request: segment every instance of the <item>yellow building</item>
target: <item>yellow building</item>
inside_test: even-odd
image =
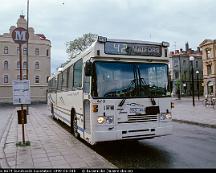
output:
[[[51,47],[51,42],[42,34],[35,34],[33,28],[29,26],[29,42],[28,51],[29,73],[29,77],[31,89],[31,102],[42,102],[46,101],[46,94],[48,85],[47,80],[50,75],[50,67],[51,57],[50,53]],[[20,73],[19,68],[20,70],[19,57],[19,45],[14,42],[11,36],[12,32],[16,27],[20,27],[27,28],[27,23],[24,16],[20,14],[20,17],[17,22],[17,26],[10,26],[9,33],[5,33],[0,36],[0,103],[12,103],[12,81],[15,80],[20,79]],[[27,65],[26,59],[27,45],[23,43],[22,48],[22,55],[23,59],[22,63],[23,71],[23,79],[26,79],[26,63]]]
[[[216,40],[206,39],[200,44],[200,48],[202,49],[203,69],[204,89],[204,94],[207,95],[211,95],[216,96]]]

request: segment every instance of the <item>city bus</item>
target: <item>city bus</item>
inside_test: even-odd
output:
[[[97,40],[88,48],[76,57],[70,60],[63,68],[59,68],[57,72],[48,79],[48,104],[53,118],[60,120],[69,126],[74,136],[83,139],[92,145],[100,142],[122,140],[137,140],[158,137],[168,135],[172,132],[171,96],[168,73],[168,62],[169,64],[168,52],[169,42],[155,42],[132,40],[114,39],[98,36]]]

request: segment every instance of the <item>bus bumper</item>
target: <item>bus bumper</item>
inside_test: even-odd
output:
[[[117,130],[113,129],[109,131],[96,131],[94,135],[93,141],[92,141],[93,143],[109,141],[122,140],[128,140],[132,139],[136,140],[141,139],[145,139],[169,135],[172,133],[173,126],[172,125],[168,125],[162,124],[161,126],[145,128],[141,129],[131,128],[132,129],[126,128],[124,129],[126,130]]]

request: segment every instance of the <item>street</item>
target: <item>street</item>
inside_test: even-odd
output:
[[[216,142],[216,129],[187,124],[176,122],[172,122],[174,127],[172,135],[162,137],[153,139],[149,139],[137,141],[119,141],[102,143],[92,146],[81,140],[79,141],[91,150],[92,149],[111,163],[119,168],[216,168],[216,148],[215,150]],[[36,114],[44,117],[43,121],[46,125],[45,120],[50,125],[48,122],[52,122],[64,130],[68,137],[64,139],[64,143],[70,144],[73,138],[74,143],[79,143],[78,141],[76,142],[73,136],[68,132],[69,128],[65,125],[58,121],[51,120],[51,115],[46,105],[32,105],[31,108]],[[1,132],[1,136],[3,132],[8,120],[10,116],[10,112],[13,110],[8,107],[1,107],[0,112],[1,124],[0,122]],[[58,132],[56,127],[47,132],[53,132],[52,136]],[[65,157],[63,152],[61,157]],[[68,146],[65,146],[65,150]],[[34,120],[35,124],[37,122]],[[71,151],[75,151],[74,149]]]
[[[143,140],[136,142],[127,142],[123,141],[115,142],[111,142],[97,145],[94,149],[100,154],[108,160],[118,167],[123,168],[216,168],[216,148],[216,129],[200,127],[195,125],[191,125],[173,122],[174,129],[172,135],[167,136],[153,139],[149,139]]]

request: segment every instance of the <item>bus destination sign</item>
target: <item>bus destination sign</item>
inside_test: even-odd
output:
[[[161,46],[157,45],[144,44],[134,43],[129,43],[111,42],[105,42],[105,54],[120,55],[125,55],[142,56],[152,56],[161,57],[162,53]]]

